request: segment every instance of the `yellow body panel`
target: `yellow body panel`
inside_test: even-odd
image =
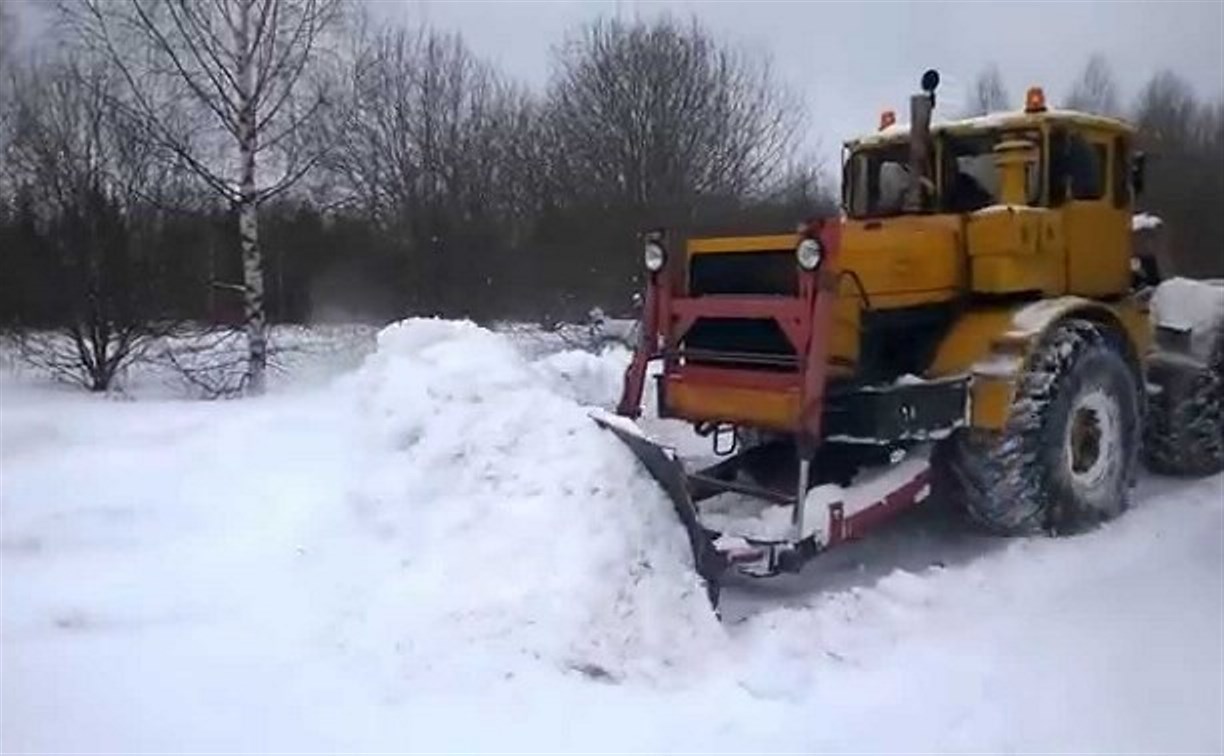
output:
[[[799,234],[783,234],[779,235],[743,236],[696,238],[688,239],[686,247],[689,254],[731,253],[763,251],[794,250],[800,240]]]
[[[838,265],[841,270],[853,271],[865,289],[874,309],[887,309],[947,301],[960,297],[964,284],[964,263],[961,251],[961,217],[956,215],[928,215],[924,216],[901,216],[875,220],[844,220]]]
[[[1114,133],[1099,131],[1085,131],[1082,136],[1105,157],[1103,194],[1098,199],[1071,199],[1060,210],[1064,217],[1067,251],[1067,293],[1090,297],[1120,294],[1129,289],[1131,276],[1131,207],[1129,201],[1119,204],[1112,196],[1119,182],[1114,180],[1114,172],[1122,169],[1115,158]]]
[[[987,360],[1000,336],[1012,330],[1012,321],[1015,308],[992,308],[969,311],[960,317],[940,342],[936,355],[926,374],[929,379],[971,373],[974,365]]]
[[[962,315],[942,339],[935,358],[926,374],[930,378],[969,374],[972,380],[971,426],[985,429],[1001,429],[1008,418],[1015,384],[1032,349],[1051,328],[1066,318],[1076,317],[1112,326],[1125,335],[1136,357],[1146,352],[1150,337],[1146,306],[1131,297],[1108,304],[1073,295],[1003,307],[974,310]]]
[[[671,414],[681,418],[696,421],[717,421],[741,424],[752,427],[782,431],[792,430],[799,413],[799,396],[797,391],[775,391],[703,384],[695,385],[674,379],[666,383],[667,406]]]
[[[862,299],[852,278],[842,276],[839,282],[837,299],[832,314],[832,329],[829,351],[831,367],[841,367],[852,375],[860,360]]]
[[[976,376],[971,383],[970,412],[970,425],[975,428],[997,430],[1004,428],[1010,413],[1015,382],[1005,378],[992,376]]]
[[[1066,249],[1062,231],[1062,215],[1048,209],[1019,206],[995,206],[967,215],[966,234],[970,267],[971,287],[973,291],[986,294],[1010,294],[1032,292],[1055,295],[1066,290]]]

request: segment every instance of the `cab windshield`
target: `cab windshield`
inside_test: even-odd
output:
[[[901,214],[905,195],[909,182],[909,142],[895,142],[854,151],[847,162],[844,181],[848,191],[847,209],[850,216],[858,218],[875,218]]]
[[[937,172],[936,194],[928,199],[921,212],[965,213],[1000,202],[1000,181],[994,151],[995,146],[1004,140],[1021,139],[1041,145],[1040,131],[985,131],[961,135],[939,134],[935,137]],[[845,183],[847,192],[846,203],[848,214],[856,218],[878,218],[901,214],[909,177],[909,142],[901,141],[854,150],[846,164]],[[1040,158],[1029,169],[1025,181],[1028,204],[1035,205],[1041,201]]]

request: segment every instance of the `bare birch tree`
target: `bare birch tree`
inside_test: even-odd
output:
[[[965,116],[977,116],[1008,109],[1012,105],[1002,78],[1001,72],[997,64],[991,63],[978,74],[968,94],[968,102]]]
[[[128,87],[123,101],[146,138],[174,152],[209,188],[230,204],[237,218],[243,268],[244,325],[249,358],[243,387],[252,394],[264,391],[267,360],[267,329],[264,302],[264,274],[259,238],[258,211],[261,204],[297,183],[317,163],[323,146],[309,143],[307,125],[327,108],[329,100],[326,78],[317,74],[327,33],[342,21],[343,0],[75,0],[64,5],[67,19],[77,27],[84,43],[108,56]]]
[[[1097,114],[1115,116],[1120,113],[1116,84],[1106,59],[1101,54],[1093,54],[1073,85],[1065,104],[1068,108]]]
[[[1224,103],[1200,100],[1189,82],[1168,70],[1158,72],[1142,87],[1135,102],[1133,119],[1138,128],[1137,143],[1149,156],[1145,191],[1137,198],[1138,206],[1164,218],[1175,275],[1219,276],[1224,270],[1219,243],[1224,236],[1224,172]]]

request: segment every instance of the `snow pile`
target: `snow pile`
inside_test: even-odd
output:
[[[1150,303],[1153,322],[1164,327],[1191,332],[1192,348],[1196,354],[1207,356],[1212,348],[1217,329],[1224,326],[1224,284],[1183,278],[1174,278],[1159,284]]]
[[[629,350],[619,346],[609,346],[598,355],[582,350],[567,350],[553,353],[539,359],[536,365],[547,388],[580,404],[596,406],[610,406],[620,395],[624,374],[624,370],[630,359]]]
[[[689,668],[723,639],[691,566],[691,555],[669,502],[613,435],[597,428],[579,402],[593,397],[589,382],[607,388],[597,358],[565,353],[531,363],[505,337],[464,322],[409,320],[390,326],[379,335],[377,350],[353,379],[359,422],[369,428],[363,455],[367,461],[351,494],[352,510],[394,559],[393,568],[366,576],[377,595],[365,600],[360,643],[401,645],[407,674],[436,669],[515,674],[538,661],[600,677],[659,676],[670,668]]]
[[[1162,219],[1158,216],[1147,213],[1137,213],[1132,216],[1131,226],[1133,231],[1140,231],[1154,229],[1161,227],[1163,223]]]
[[[1224,285],[1186,278],[1174,278],[1160,284],[1155,291],[1151,304],[1153,318],[1157,324],[1181,329],[1198,331],[1209,329],[1224,316]]]
[[[763,541],[787,541],[793,534],[793,507],[771,504],[755,498],[737,494],[726,493],[715,496],[701,503],[701,521],[704,526],[722,534],[722,538],[732,539],[745,538]],[[818,510],[809,518],[809,523],[813,522],[823,513]]]

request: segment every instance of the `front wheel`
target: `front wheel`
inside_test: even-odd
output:
[[[1009,420],[1001,432],[970,430],[953,441],[951,467],[968,512],[978,522],[998,534],[1020,534],[1039,532],[1069,533],[1080,531],[1123,512],[1128,504],[1129,487],[1139,444],[1141,404],[1134,372],[1106,334],[1095,324],[1073,320],[1058,325],[1035,349],[1019,379]]]

